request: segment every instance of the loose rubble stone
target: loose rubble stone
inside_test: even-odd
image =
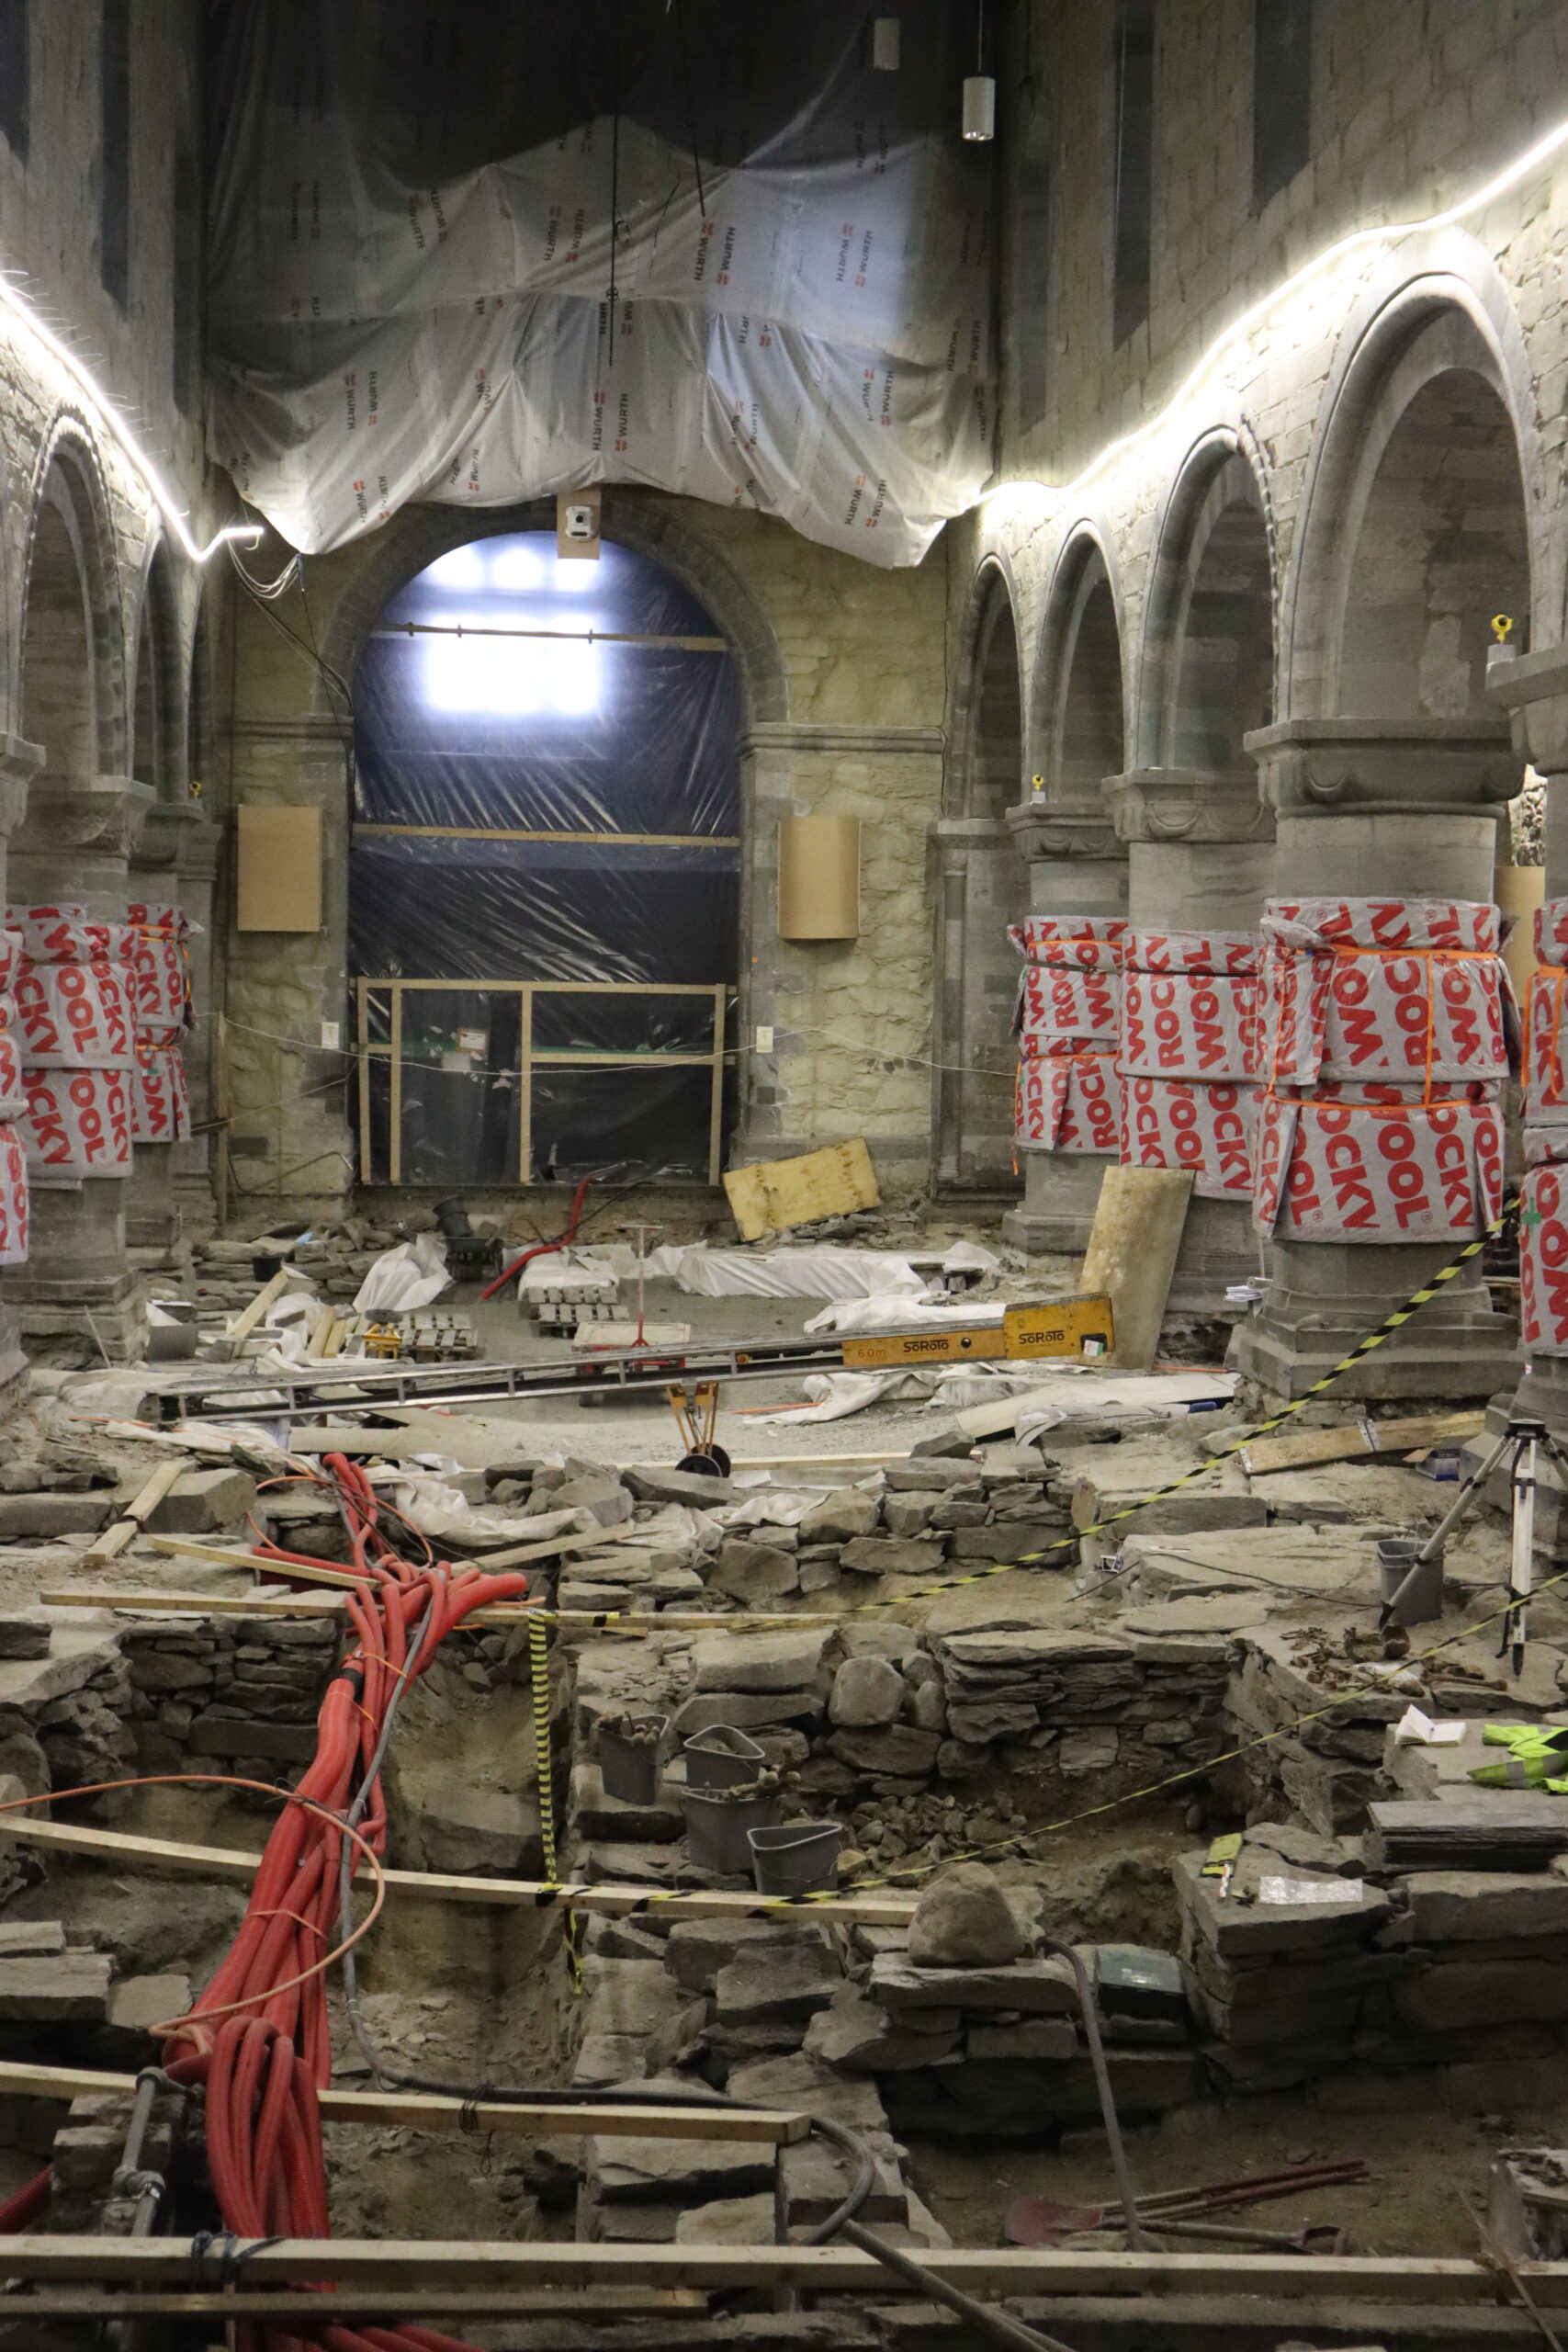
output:
[[[1027,1950],[1027,1938],[999,1881],[984,1864],[970,1862],[954,1865],[922,1892],[911,1918],[908,1949],[909,1962],[917,1967],[987,1967],[1010,1963]]]
[[[864,1537],[846,1543],[840,1555],[840,1566],[865,1576],[933,1574],[939,1571],[944,1559],[944,1546],[941,1540]]]
[[[600,1474],[571,1478],[556,1489],[550,1499],[550,1510],[580,1510],[588,1511],[600,1525],[613,1526],[630,1521],[634,1512],[631,1494],[619,1479]]]
[[[921,1780],[933,1769],[941,1744],[940,1734],[909,1724],[897,1724],[882,1729],[839,1729],[832,1734],[829,1742],[830,1752],[842,1762],[865,1773],[905,1780]]]
[[[730,1479],[653,1465],[631,1465],[621,1474],[626,1486],[638,1500],[687,1505],[699,1510],[707,1510],[741,1499]]]
[[[879,1507],[876,1497],[851,1487],[832,1491],[804,1515],[797,1527],[801,1544],[842,1544],[871,1535],[878,1525]]]
[[[697,1691],[720,1690],[752,1691],[800,1690],[813,1685],[820,1672],[831,1635],[831,1627],[794,1629],[782,1626],[753,1634],[704,1634],[693,1646],[694,1686]]]
[[[906,1461],[885,1465],[884,1477],[890,1492],[914,1491],[933,1494],[944,1489],[977,1484],[980,1474],[977,1466],[970,1458],[952,1459],[919,1453]]]
[[[902,1677],[891,1663],[875,1656],[846,1658],[835,1674],[829,1703],[829,1721],[843,1726],[873,1726],[896,1724],[909,1695]],[[1562,1891],[1568,1896],[1568,1883]]]
[[[798,1589],[799,1582],[798,1561],[791,1552],[759,1544],[729,1538],[723,1544],[716,1566],[707,1577],[708,1585],[743,1602],[761,1603]]]
[[[849,1988],[836,1993],[830,2007],[814,2017],[805,2037],[804,2051],[834,2067],[876,2075],[928,2066],[958,2046],[956,2014],[950,2030],[935,2035],[897,2025],[878,2007]]]

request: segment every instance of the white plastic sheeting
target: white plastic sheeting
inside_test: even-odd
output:
[[[864,14],[832,0],[800,0],[789,11],[737,10],[722,0],[617,6],[596,18],[491,0],[223,0],[213,89],[216,154],[209,233],[213,453],[292,545],[311,553],[345,544],[414,499],[483,508],[596,481],[635,483],[783,516],[807,536],[885,566],[917,563],[944,519],[972,503],[989,469],[992,382],[989,152],[958,137],[961,16],[939,0],[906,0],[899,72],[872,70]]]

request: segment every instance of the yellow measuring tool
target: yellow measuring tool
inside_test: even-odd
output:
[[[1100,1359],[1111,1354],[1114,1342],[1111,1306],[1108,1296],[1095,1295],[1008,1307],[1000,1323],[970,1328],[955,1327],[843,1339],[842,1361],[848,1370],[864,1370],[936,1362],[1051,1358]]]

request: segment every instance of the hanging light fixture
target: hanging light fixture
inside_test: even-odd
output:
[[[901,23],[897,16],[882,15],[874,17],[872,28],[872,62],[874,69],[882,72],[897,72],[900,65]]]
[[[994,77],[985,73],[985,19],[984,0],[977,0],[977,46],[976,73],[963,83],[962,135],[968,141],[990,141],[995,136],[996,85]]]

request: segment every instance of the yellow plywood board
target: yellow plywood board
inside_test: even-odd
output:
[[[842,1350],[846,1369],[866,1370],[928,1363],[1083,1357],[1086,1351],[1096,1360],[1109,1357],[1114,1340],[1111,1302],[1106,1296],[1089,1296],[1042,1305],[1010,1307],[1001,1322],[968,1328],[958,1327],[847,1338]]]
[[[237,885],[236,926],[240,932],[319,933],[322,923],[321,811],[314,808],[242,802],[237,810]]]
[[[739,1231],[746,1241],[817,1220],[880,1205],[880,1195],[864,1139],[857,1138],[795,1158],[771,1163],[755,1163],[722,1176]]]

